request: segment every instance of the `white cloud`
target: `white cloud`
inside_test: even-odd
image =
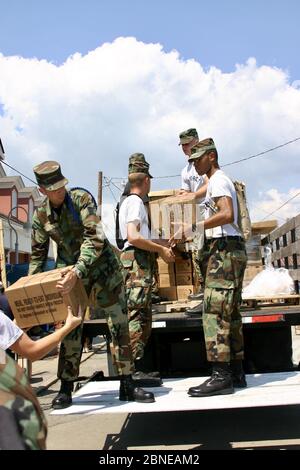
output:
[[[60,66],[42,60],[0,56],[0,103],[4,112],[0,118],[0,135],[5,148],[8,162],[33,178],[32,165],[46,159],[59,160],[72,185],[86,187],[96,194],[97,182],[97,171],[102,170],[106,176],[126,176],[129,154],[142,150],[150,162],[153,175],[170,175],[179,174],[185,162],[181,149],[177,145],[179,131],[189,127],[196,126],[201,137],[213,136],[218,147],[221,164],[251,155],[300,136],[300,89],[290,85],[288,73],[277,68],[258,66],[252,57],[246,64],[238,65],[232,73],[225,73],[214,67],[206,70],[195,60],[182,60],[176,50],[166,54],[160,44],[145,44],[133,38],[118,38],[112,43],[106,43],[84,56],[76,53]],[[261,157],[225,169],[232,176],[246,181],[250,203],[262,208],[261,214],[254,211],[255,217],[265,217],[263,210],[270,211],[297,187],[300,168],[300,142]],[[153,189],[180,187],[180,178],[154,180]],[[296,207],[296,203],[285,207],[284,217]],[[105,187],[104,200],[111,203],[112,196]],[[111,187],[117,197],[119,192]]]
[[[268,217],[268,219],[278,219],[279,224],[283,223],[288,219],[300,214],[300,188],[291,188],[287,193],[278,191],[277,189],[271,189],[264,194],[260,193],[257,201],[250,203],[250,211],[252,220],[259,220],[263,219],[274,211],[277,211]]]

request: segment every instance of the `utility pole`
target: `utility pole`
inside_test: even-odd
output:
[[[102,214],[102,192],[103,176],[102,171],[99,171],[98,174],[98,214],[101,220]]]

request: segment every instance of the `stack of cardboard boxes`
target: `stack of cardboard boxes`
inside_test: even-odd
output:
[[[185,252],[177,254],[175,264],[167,264],[162,259],[158,258],[160,296],[170,300],[186,300],[188,295],[194,292],[194,283],[191,256],[190,252]],[[193,223],[196,216],[201,218],[201,214],[195,213],[197,204],[190,199],[189,195],[183,198],[178,196],[178,191],[174,190],[165,190],[163,191],[156,191],[149,194],[150,198],[150,207],[153,211],[152,228],[163,234],[169,231],[172,235],[172,223],[175,215],[180,217],[181,213],[184,218],[190,213]],[[243,287],[246,287],[259,272],[263,270],[261,247],[261,236],[269,233],[277,227],[277,220],[274,220],[252,223],[252,236],[246,245],[248,260],[247,267],[245,273]],[[166,221],[168,217],[164,217],[165,213],[169,217],[169,227],[166,227]],[[169,215],[167,209],[171,209]]]
[[[196,219],[196,209],[197,205],[190,195],[178,197],[177,195],[178,191],[174,190],[166,190],[164,191],[157,191],[149,194],[150,200],[151,217],[152,229],[156,231],[166,238],[174,234],[174,227],[173,223],[176,218],[179,222],[191,220],[194,223]],[[161,258],[158,258],[159,286],[159,292],[161,297],[171,301],[176,300],[186,300],[189,294],[194,293],[192,264],[191,255],[182,245],[182,252],[176,250],[176,256],[175,263],[166,264]]]
[[[191,258],[189,253],[178,253],[176,256],[175,263],[166,264],[161,258],[158,258],[159,282],[159,290],[160,296],[169,300],[186,300],[189,294],[194,293],[192,263]]]
[[[247,266],[245,271],[243,285],[244,288],[249,285],[256,275],[263,270],[262,257],[262,250],[261,241],[262,235],[266,235],[277,227],[277,222],[278,221],[274,220],[252,223],[252,234],[251,238],[247,241],[246,245],[246,249],[248,258]]]

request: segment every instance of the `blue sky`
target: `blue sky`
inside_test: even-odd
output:
[[[0,0],[1,21],[0,34],[0,51],[5,55],[17,55],[47,59],[57,64],[64,62],[68,56],[76,52],[84,54],[105,42],[110,42],[120,36],[133,36],[144,42],[160,42],[166,52],[176,48],[184,59],[195,58],[205,67],[214,65],[226,72],[233,71],[236,63],[243,63],[250,57],[255,57],[259,65],[267,65],[279,67],[289,71],[292,80],[300,79],[300,66],[297,51],[300,41],[300,2],[296,0],[268,0],[262,1],[214,0],[208,1],[194,0],[47,0]]]
[[[72,186],[83,186],[97,194],[97,171],[102,170],[107,178],[121,176],[126,179],[129,154],[139,151],[145,153],[154,176],[179,175],[186,162],[178,142],[179,132],[190,127],[197,127],[200,138],[213,136],[224,164],[264,151],[300,136],[300,65],[297,52],[300,42],[300,0],[277,1],[197,0],[50,0],[0,0],[0,134],[6,153],[6,161],[33,179],[32,166],[43,160],[59,160]],[[246,181],[249,202],[254,220],[260,220],[299,191],[300,141],[262,157],[226,168],[230,176]],[[153,189],[180,188],[180,178],[153,179]],[[300,197],[278,212],[278,217],[287,218],[300,212]],[[104,188],[104,199],[115,204],[110,189],[119,197],[118,189],[112,185]]]

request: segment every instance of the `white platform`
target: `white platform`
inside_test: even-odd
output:
[[[300,372],[257,374],[247,376],[248,388],[236,390],[234,394],[221,396],[195,398],[187,395],[188,388],[199,384],[205,381],[208,377],[200,377],[169,379],[164,380],[163,386],[156,388],[149,388],[155,395],[156,402],[148,404],[144,404],[133,402],[122,402],[118,400],[119,386],[119,381],[90,382],[80,389],[73,397],[73,405],[67,409],[53,411],[51,415],[82,414],[117,413],[171,412],[176,411],[241,408],[292,405],[300,404]]]

